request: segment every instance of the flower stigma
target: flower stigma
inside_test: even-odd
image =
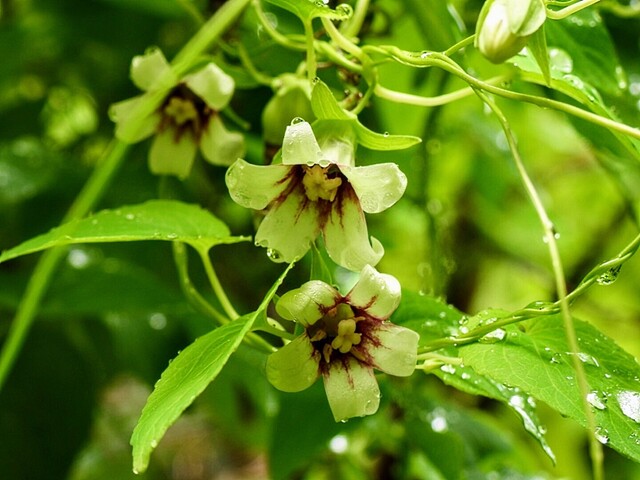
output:
[[[357,323],[364,318],[355,315],[352,308],[347,303],[340,303],[326,313],[320,321],[310,327],[308,334],[311,342],[322,342],[322,345],[316,347],[322,352],[322,357],[327,364],[330,364],[332,355],[335,349],[342,354],[352,353],[357,357],[352,349],[353,345],[359,345],[362,339],[362,334],[357,331]]]
[[[333,202],[342,183],[342,179],[338,176],[338,172],[330,170],[332,167],[323,167],[317,164],[312,166],[303,166],[304,172],[303,184],[307,198],[312,201],[317,201],[321,199]]]

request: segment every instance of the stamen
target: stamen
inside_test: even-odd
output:
[[[322,167],[319,165],[314,165],[311,167],[304,167],[305,173],[303,180],[303,184],[307,197],[312,201],[316,201],[319,199],[327,200],[331,202],[335,199],[338,189],[342,183],[341,177],[327,178],[327,169]]]

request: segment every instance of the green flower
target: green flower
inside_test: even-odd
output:
[[[268,210],[256,233],[255,240],[256,244],[270,249],[275,261],[291,262],[305,254],[321,232],[328,254],[337,264],[354,271],[359,271],[366,265],[376,265],[384,253],[382,245],[373,237],[370,244],[364,213],[377,213],[389,208],[403,195],[407,183],[406,176],[392,163],[354,167],[355,141],[353,130],[345,123],[338,122],[324,129],[325,134],[317,140],[309,123],[300,120],[294,122],[287,128],[282,149],[282,163],[266,166],[253,165],[239,158],[228,170],[226,182],[233,200],[244,207],[260,210]]]
[[[225,127],[218,112],[227,106],[233,94],[235,85],[233,79],[214,64],[210,63],[181,79],[176,78],[161,51],[154,48],[144,55],[133,57],[131,68],[131,79],[145,94],[113,104],[109,112],[111,118],[116,124],[115,136],[128,143],[136,143],[156,133],[149,154],[149,168],[155,174],[175,175],[183,179],[189,175],[198,147],[206,160],[211,164],[227,166],[245,153],[243,136],[236,132],[229,132]],[[141,128],[132,128],[133,118],[132,114],[140,103],[147,101],[147,96],[166,89],[166,97],[158,109],[143,120]],[[168,84],[159,82],[169,78]]]
[[[321,374],[323,378],[325,390],[335,421],[342,421],[352,417],[374,414],[379,407],[380,393],[374,374],[374,369],[396,376],[410,376],[415,368],[419,335],[412,330],[395,325],[387,321],[400,302],[401,292],[399,282],[392,276],[378,273],[373,267],[366,266],[361,273],[360,279],[346,296],[342,296],[336,289],[321,281],[311,281],[282,296],[275,308],[282,317],[300,323],[305,329],[304,333],[268,357],[266,368],[268,380],[278,389],[287,392],[298,392],[310,387]]]

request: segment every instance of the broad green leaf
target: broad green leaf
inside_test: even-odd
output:
[[[254,312],[243,316],[208,333],[197,339],[180,353],[169,365],[157,383],[144,408],[132,435],[131,442],[133,449],[133,472],[141,473],[146,470],[151,452],[155,449],[166,431],[180,415],[217,376],[234,351],[238,348],[244,337],[251,329],[256,318],[267,306],[293,264],[291,264],[278,279],[266,295],[258,309]]]
[[[586,420],[572,362],[574,355],[567,346],[562,318],[556,315],[528,321],[520,326],[525,327],[524,331],[514,326],[508,327],[503,340],[490,344],[476,343],[460,347],[459,351],[464,364],[472,368],[479,374],[518,388],[549,405],[563,415],[573,418],[585,427]],[[637,443],[640,418],[640,367],[634,358],[588,323],[576,321],[576,331],[581,350],[576,354],[584,366],[590,388],[586,399],[593,411],[598,427],[595,433],[600,441],[607,444],[636,461],[640,461],[640,448]]]
[[[209,212],[198,206],[167,200],[153,200],[142,204],[98,212],[90,217],[71,222],[55,228],[45,234],[30,239],[0,255],[0,263],[21,256],[58,246],[85,243],[118,242],[153,240],[178,241],[192,245],[195,249],[206,249],[218,244],[233,243],[245,240],[245,238],[231,236],[228,227]]]
[[[286,10],[298,16],[301,20],[306,21],[319,17],[326,18],[332,20],[346,20],[351,17],[352,12],[350,7],[343,8],[340,6],[334,10],[328,7],[326,3],[321,0],[266,0],[270,3]]]
[[[555,457],[545,438],[545,429],[537,417],[535,401],[526,393],[508,384],[479,373],[467,365],[445,364],[432,372],[445,383],[469,394],[485,396],[502,402],[519,416],[526,431],[534,437],[548,456],[555,461]],[[420,345],[425,346],[431,342],[466,333],[491,317],[488,311],[471,319],[454,308],[428,296],[421,296],[404,291],[401,305],[391,318],[393,322],[415,330],[420,334]],[[450,357],[458,357],[457,347],[449,346],[437,352]],[[484,341],[492,341],[496,338],[489,335]]]

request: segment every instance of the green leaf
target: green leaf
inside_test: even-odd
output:
[[[345,129],[345,125],[349,125],[355,133],[359,144],[369,149],[383,151],[404,149],[416,145],[422,141],[419,137],[404,135],[391,135],[387,133],[382,134],[371,131],[360,123],[356,115],[341,108],[328,86],[319,79],[314,84],[311,97],[312,110],[318,119],[313,123],[314,131],[323,130],[330,133],[332,129],[339,130]],[[337,127],[338,123],[343,125]]]
[[[549,53],[546,40],[544,25],[531,36],[528,42],[528,47],[536,61],[544,79],[545,83],[549,86],[551,81],[551,76],[549,58]]]
[[[118,242],[153,240],[178,241],[192,245],[196,249],[210,248],[215,245],[233,243],[246,240],[245,237],[231,237],[228,227],[209,212],[198,206],[167,200],[152,200],[143,204],[102,211],[90,217],[71,222],[55,228],[45,234],[33,238],[0,254],[0,263],[20,256],[58,246],[83,243]]]
[[[131,438],[133,449],[133,468],[135,473],[143,473],[147,468],[150,455],[166,431],[180,415],[217,376],[232,354],[239,346],[244,337],[251,329],[256,318],[267,306],[293,264],[291,264],[273,285],[256,311],[243,316],[208,333],[197,339],[180,353],[169,365],[157,383],[144,408]]]
[[[545,429],[537,416],[535,401],[528,395],[519,389],[485,375],[480,374],[466,364],[460,365],[446,364],[432,372],[446,384],[472,395],[480,395],[500,401],[512,410],[521,420],[526,431],[536,439],[546,454],[555,462],[555,457],[545,438]],[[496,318],[493,314],[498,312],[488,311],[470,318],[454,308],[428,296],[420,296],[414,293],[404,291],[401,305],[390,319],[395,323],[417,331],[420,335],[420,345],[424,346],[434,341],[459,335],[470,330],[491,317]],[[450,346],[437,352],[450,357],[458,357],[457,347]],[[486,340],[492,341],[491,337]]]
[[[532,320],[522,324],[525,332],[514,326],[507,328],[504,340],[491,344],[476,343],[460,347],[459,351],[465,365],[471,367],[478,373],[502,383],[517,387],[586,427],[586,420],[572,362],[573,355],[567,345],[562,318],[556,315]],[[640,450],[636,442],[640,420],[640,366],[633,357],[588,323],[576,321],[576,334],[579,339],[580,349],[576,356],[584,365],[590,389],[587,399],[594,413],[598,427],[596,434],[600,440],[636,461],[640,461]]]
[[[301,20],[306,21],[319,17],[326,18],[332,20],[347,20],[351,15],[351,9],[338,7],[334,10],[330,8],[321,0],[266,0],[270,3],[286,10],[298,16]]]
[[[358,119],[355,115],[342,109],[329,88],[325,83],[318,79],[314,83],[311,95],[311,105],[314,113],[318,119],[349,120],[354,120]]]

